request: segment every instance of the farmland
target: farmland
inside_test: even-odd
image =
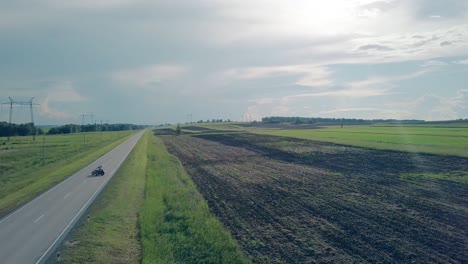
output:
[[[19,205],[31,199],[80,169],[115,147],[133,133],[132,131],[124,131],[122,132],[82,133],[63,135],[50,135],[38,137],[33,142],[32,137],[24,137],[0,138],[0,216],[10,211]]]
[[[199,133],[245,132],[264,135],[269,135],[327,142],[372,149],[402,151],[407,152],[468,157],[468,126],[464,124],[422,125],[359,125],[339,127],[340,126],[320,126],[311,124],[305,125],[271,124],[251,123],[253,124],[232,123],[234,124],[204,124],[197,126],[186,126],[182,127],[183,131],[190,134]]]
[[[303,139],[322,141],[375,149],[403,151],[410,152],[449,155],[468,157],[468,127],[440,127],[418,126],[351,126],[342,128],[336,127],[331,127],[312,129],[270,129],[252,128],[251,132],[262,134],[291,137]]]
[[[302,139],[291,137],[279,137],[241,132],[233,133],[205,133],[210,132],[199,128],[199,132],[181,136],[161,136],[169,151],[178,157],[208,203],[210,209],[231,232],[246,254],[256,263],[294,262],[299,263],[321,262],[326,263],[439,262],[462,263],[468,261],[465,240],[468,235],[466,224],[468,220],[468,187],[466,182],[468,169],[468,159],[462,157],[444,156],[377,150]],[[412,138],[419,138],[425,131],[416,131]],[[441,135],[452,132],[439,130]],[[287,130],[277,130],[283,133],[292,133]],[[464,131],[459,131],[459,136],[464,137]]]

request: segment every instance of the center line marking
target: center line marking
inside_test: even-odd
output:
[[[35,223],[39,221],[44,215],[43,213],[42,215],[37,218],[34,222]]]
[[[64,200],[65,199],[73,192],[70,192],[64,196]]]

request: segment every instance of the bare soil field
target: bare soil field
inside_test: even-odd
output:
[[[256,263],[431,263],[467,263],[468,211],[468,185],[462,182],[419,177],[411,178],[401,176],[409,173],[432,174],[468,171],[468,158],[415,154],[390,151],[379,151],[297,139],[237,133],[188,136],[162,136],[169,151],[180,159],[209,205],[210,209],[231,232],[247,255]]]

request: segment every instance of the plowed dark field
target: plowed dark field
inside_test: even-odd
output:
[[[468,159],[452,157],[411,154],[398,152],[370,150],[318,142],[248,134],[213,134],[193,136],[162,136],[169,151],[180,159],[214,213],[232,233],[244,251],[254,262],[281,263],[467,263],[468,211],[468,185],[462,182],[421,177],[403,177],[409,173],[438,174],[468,172]]]

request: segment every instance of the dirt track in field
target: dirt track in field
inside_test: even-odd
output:
[[[255,262],[320,263],[381,263],[385,262],[412,263],[444,262],[461,263],[468,261],[466,241],[468,234],[468,188],[466,184],[449,181],[422,179],[402,179],[400,173],[439,173],[453,171],[468,171],[468,159],[372,150],[302,140],[245,134],[162,137],[170,152],[179,158],[205,198],[214,213],[232,233],[243,249]]]

